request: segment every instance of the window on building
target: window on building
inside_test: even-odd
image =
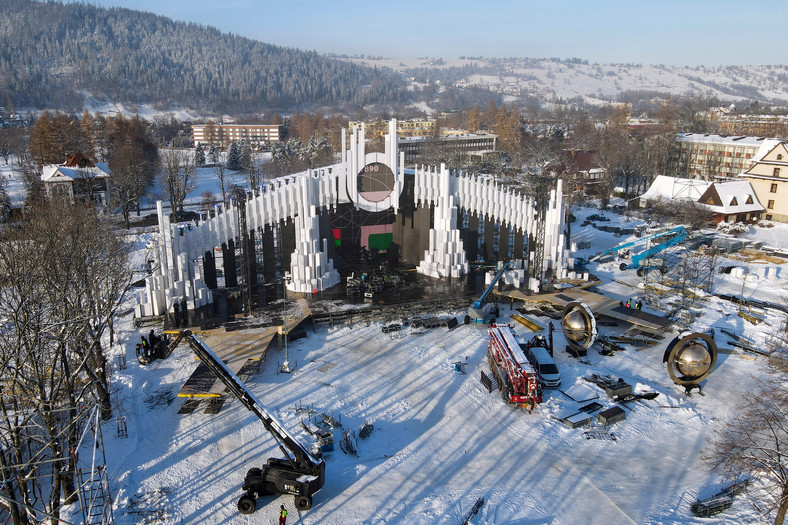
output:
[[[781,154],[777,154],[776,159],[777,161],[782,160],[783,155]]]
[[[745,204],[748,204],[749,205],[754,203],[752,195],[748,195],[747,199]]]
[[[775,177],[779,177],[780,175],[780,169],[779,167],[775,167],[773,171],[773,176]]]
[[[778,184],[774,183],[770,185],[770,193],[775,193],[777,192]]]
[[[736,197],[733,197],[730,202],[730,206],[737,206],[738,204]]]
[[[767,204],[767,208],[770,209],[774,209],[775,200],[769,200]]]

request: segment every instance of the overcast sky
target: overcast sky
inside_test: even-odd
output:
[[[286,0],[89,0],[93,4],[106,7],[117,6],[152,12],[178,20],[195,22],[272,44],[327,53],[397,57],[457,57],[461,56],[557,58],[579,57],[594,62],[680,65],[761,64],[784,64],[788,34],[783,27],[788,7],[786,0],[717,1],[699,0],[608,0],[473,0]]]

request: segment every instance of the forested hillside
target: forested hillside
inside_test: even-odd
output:
[[[407,93],[404,82],[397,75],[328,58],[315,53],[280,47],[220,32],[213,28],[179,22],[153,14],[118,8],[105,9],[83,4],[42,3],[31,0],[3,0],[0,12],[0,103],[17,107],[74,109],[81,108],[86,94],[94,98],[134,104],[150,104],[160,109],[179,107],[238,113],[293,109],[358,106],[373,103],[389,104],[405,101]]]

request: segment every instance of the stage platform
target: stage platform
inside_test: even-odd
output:
[[[547,302],[563,309],[569,302],[580,301],[586,304],[596,316],[604,316],[631,324],[640,329],[652,334],[664,337],[666,331],[673,321],[665,317],[623,306],[619,300],[609,298],[601,294],[580,288],[572,288],[558,291],[553,293],[529,295],[525,294],[518,290],[499,292],[498,295],[508,297],[515,300],[534,303]]]
[[[299,296],[289,301],[284,325],[227,331],[223,328],[201,331],[195,331],[223,362],[243,381],[258,369],[274,339],[277,338],[281,349],[283,334],[288,335],[312,314],[306,300]],[[201,362],[178,393],[178,397],[187,398],[220,398],[225,391],[225,386]]]
[[[280,327],[267,327],[248,330],[238,330],[227,332],[223,329],[218,329],[196,332],[218,357],[222,359],[233,373],[239,376],[244,375],[248,376],[250,368],[255,368],[255,362],[259,363],[264,359],[265,355]],[[224,385],[220,382],[206,366],[200,363],[178,393],[178,397],[197,398],[211,398],[220,397],[225,389]]]

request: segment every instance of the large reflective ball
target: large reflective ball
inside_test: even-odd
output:
[[[562,320],[562,326],[567,339],[573,342],[580,342],[584,340],[586,336],[585,335],[588,329],[583,315],[577,310],[571,310]]]
[[[575,348],[586,349],[592,345],[596,338],[597,332],[596,321],[589,307],[582,302],[576,301],[567,304],[564,309],[561,322],[564,335],[568,343]]]
[[[667,347],[662,361],[666,363],[668,372],[672,380],[677,384],[685,386],[698,384],[712,372],[716,363],[717,355],[717,347],[712,337],[705,333],[691,333],[680,335],[674,338]]]
[[[698,342],[694,342],[680,349],[674,359],[674,362],[678,372],[687,377],[698,377],[704,374],[708,369],[712,361],[710,353],[706,346]]]

